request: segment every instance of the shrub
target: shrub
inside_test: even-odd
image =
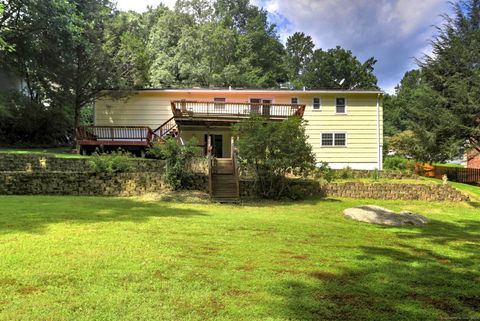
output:
[[[167,156],[165,154],[166,148],[165,150],[164,143],[166,142],[155,141],[152,145],[151,147],[147,148],[146,155],[147,157],[151,158],[164,160]]]
[[[352,168],[348,166],[344,168],[337,171],[336,173],[336,177],[340,179],[350,179],[354,178],[354,173]]]
[[[71,128],[72,119],[68,113],[67,108],[63,106],[47,106],[43,103],[39,101],[33,101],[28,97],[18,92],[0,92],[0,143],[7,145],[14,144],[24,146],[49,146],[68,143],[73,138]]]
[[[308,176],[315,167],[315,157],[310,146],[307,142],[307,137],[305,133],[305,121],[297,117],[292,117],[282,122],[269,122],[258,116],[254,116],[239,123],[234,126],[234,134],[239,136],[238,148],[241,166],[246,169],[254,176],[255,184],[255,191],[259,196],[272,199],[287,198],[298,198],[298,188],[288,189],[287,175],[300,176]]]
[[[105,173],[110,174],[117,173],[128,172],[132,170],[131,158],[130,154],[119,149],[118,151],[114,151],[107,153],[103,153],[97,150],[92,156],[89,162],[89,164],[93,171],[100,173]]]
[[[409,168],[409,165],[410,161],[402,157],[396,156],[389,156],[384,159],[383,166],[385,170],[405,170]]]
[[[166,160],[165,175],[165,182],[174,190],[185,188],[192,185],[192,181],[197,176],[191,170],[190,166],[193,160],[200,151],[197,140],[193,138],[184,145],[181,145],[175,138],[169,138],[163,143],[154,145],[154,147],[148,150],[149,155],[158,158]]]
[[[315,179],[320,180],[324,180],[328,182],[329,182],[333,181],[335,177],[335,173],[334,170],[332,170],[327,162],[320,162],[320,166],[319,166],[315,169],[314,174]]]
[[[376,167],[374,170],[370,172],[370,178],[374,180],[378,180],[380,177],[380,173],[378,169]]]

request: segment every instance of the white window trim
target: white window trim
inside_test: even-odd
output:
[[[348,135],[346,131],[329,131],[327,132],[321,132],[320,135],[320,147],[323,148],[346,148],[348,145]],[[345,145],[337,146],[335,144],[335,134],[344,134],[345,136]],[[332,141],[333,145],[323,145],[323,134],[332,134]]]
[[[348,111],[348,107],[347,98],[343,96],[337,96],[339,97],[335,97],[335,105],[334,103],[335,113],[337,115],[347,115]],[[338,113],[337,110],[337,99],[339,98],[343,98],[345,101],[345,112],[343,113]]]
[[[224,110],[226,109],[226,105],[225,104],[227,101],[226,97],[215,97],[213,98],[214,102],[214,109],[219,110]],[[215,99],[223,99],[223,101],[215,101]]]
[[[315,111],[322,111],[322,98],[320,97],[312,97],[312,110]],[[320,104],[318,109],[315,109],[314,106],[314,99],[317,98],[319,99],[319,104]]]
[[[299,105],[300,103],[300,99],[297,97],[290,97],[290,104],[295,104],[291,102],[293,101],[291,100],[296,99],[297,99],[297,103],[296,104]]]

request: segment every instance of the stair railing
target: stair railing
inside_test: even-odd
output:
[[[161,125],[153,131],[156,137],[161,138],[159,139],[163,138],[172,132],[172,130],[176,128],[177,126],[173,116],[171,118],[166,121]]]

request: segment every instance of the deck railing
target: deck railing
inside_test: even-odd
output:
[[[150,127],[144,126],[86,126],[77,128],[76,133],[77,141],[82,141],[123,142],[141,142],[150,143],[153,137],[153,132]]]
[[[297,104],[285,104],[263,103],[229,102],[205,101],[183,100],[171,101],[172,114],[176,117],[197,117],[220,118],[244,118],[254,114],[260,115],[270,119],[283,119],[292,116],[298,116],[302,117],[305,109],[305,105]]]

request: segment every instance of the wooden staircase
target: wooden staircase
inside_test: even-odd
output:
[[[178,133],[177,129],[177,125],[174,119],[174,117],[171,117],[171,118],[164,122],[164,123],[154,130],[153,129],[153,133],[155,136],[155,140],[164,141],[166,138],[171,137],[175,137]]]
[[[239,185],[238,176],[235,164],[235,159],[233,158],[211,158],[210,173],[210,194],[212,199],[218,202],[225,203],[235,203],[239,201]]]

